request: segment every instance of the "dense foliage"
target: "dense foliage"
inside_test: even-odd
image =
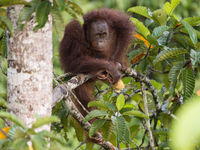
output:
[[[2,0],[0,3],[0,65],[1,69],[0,78],[0,128],[6,127],[6,118],[15,124],[9,128],[8,137],[0,141],[0,149],[16,148],[21,149],[29,149],[27,143],[28,139],[32,141],[34,149],[39,150],[47,149],[48,142],[51,144],[51,149],[71,149],[80,146],[79,149],[98,149],[99,147],[90,143],[83,145],[81,144],[86,138],[84,130],[81,127],[69,114],[68,109],[63,101],[59,102],[53,109],[53,115],[59,116],[60,120],[56,117],[44,118],[38,118],[37,122],[30,128],[25,127],[16,117],[3,111],[10,108],[6,103],[6,53],[7,49],[6,40],[6,33],[13,35],[13,28],[12,24],[6,16],[6,7],[13,5],[20,4],[24,5],[18,20],[18,27],[21,31],[34,12],[37,24],[34,28],[35,32],[44,26],[48,19],[50,13],[53,18],[53,25],[55,65],[55,74],[61,74],[59,67],[57,58],[58,42],[63,37],[64,25],[67,21],[66,13],[82,23],[82,16],[84,9],[89,10],[97,4],[100,6],[105,1],[105,6],[112,7],[116,7],[121,10],[125,10],[129,7],[128,12],[132,15],[131,19],[136,28],[136,33],[133,35],[134,39],[129,52],[128,57],[132,68],[142,74],[146,77],[151,79],[151,83],[158,93],[160,107],[156,107],[154,98],[151,93],[151,89],[148,85],[145,87],[148,104],[148,108],[149,114],[145,114],[144,93],[140,82],[125,74],[122,79],[126,88],[117,94],[110,85],[101,82],[97,82],[95,92],[96,100],[89,103],[89,107],[95,106],[99,109],[91,112],[86,116],[85,122],[98,117],[93,123],[88,135],[92,137],[95,132],[100,131],[106,141],[110,141],[116,147],[121,148],[150,149],[150,141],[146,121],[150,120],[155,146],[158,149],[199,149],[199,128],[197,125],[199,122],[199,98],[190,98],[196,95],[200,96],[199,71],[200,73],[200,17],[196,16],[188,17],[189,14],[194,15],[199,15],[198,11],[191,12],[186,10],[198,8],[190,1],[171,0],[171,2],[157,1],[138,1],[136,6],[136,2],[127,0],[119,1],[106,0],[101,2],[91,1],[88,5],[87,1],[77,2],[70,0],[54,0],[53,5],[47,0],[33,0],[29,3],[22,0]],[[52,132],[43,131],[36,133],[35,129],[52,121]],[[176,117],[175,112],[185,103],[189,103],[181,109]],[[187,137],[193,137],[192,140]],[[76,145],[74,141],[76,138]]]

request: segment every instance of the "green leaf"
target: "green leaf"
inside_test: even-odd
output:
[[[122,109],[125,103],[125,99],[123,94],[120,94],[117,99],[116,104],[116,106],[119,112],[121,109]]]
[[[35,134],[37,135],[32,135],[31,137],[32,145],[34,150],[47,150],[47,142],[46,144],[45,139],[40,135],[42,134]]]
[[[29,150],[28,143],[27,145],[28,140],[23,138],[19,138],[15,140],[13,144],[14,144],[13,147],[17,150]]]
[[[124,138],[126,127],[125,128],[126,124],[125,120],[122,116],[118,117],[112,116],[111,119],[114,126],[114,130],[117,138],[117,142],[118,144],[124,140]]]
[[[7,112],[0,112],[0,117],[7,119],[12,122],[21,127],[24,129],[26,129],[26,127],[22,121],[18,119],[15,115],[12,114]]]
[[[13,142],[9,139],[1,139],[0,142],[0,147],[2,150],[6,147],[5,146],[13,144],[11,143]]]
[[[187,34],[186,36],[187,32],[186,30],[186,34],[185,35],[180,33],[181,34],[176,34],[173,36],[173,40],[174,38],[175,42],[178,42],[176,43],[181,45],[181,47],[187,48],[185,49],[189,49],[189,47],[194,47],[194,45],[191,40],[189,36]]]
[[[155,28],[154,29],[152,33],[154,37],[158,38],[159,37],[163,34],[163,32],[169,29],[169,27],[165,25],[161,26],[159,26]]]
[[[10,110],[10,108],[7,103],[4,99],[0,99],[0,106],[2,107],[9,108]]]
[[[4,32],[4,29],[0,28],[0,38]]]
[[[59,123],[60,121],[58,117],[54,116],[52,116],[48,117],[38,118],[34,124],[33,123],[32,128],[37,128],[50,123],[55,122]]]
[[[188,17],[183,19],[183,20],[192,26],[196,26],[200,25],[200,17],[196,16],[192,17]]]
[[[165,50],[160,52],[156,57],[157,58],[153,61],[154,65],[156,63],[172,57],[177,56],[181,54],[184,54],[189,52],[185,49],[179,48],[171,48],[165,47]]]
[[[147,7],[141,6],[134,6],[136,7],[132,7],[128,9],[128,12],[133,12],[137,14],[141,15],[147,18],[152,19],[151,12],[148,11],[151,11],[146,8]]]
[[[94,110],[90,112],[85,118],[84,122],[86,122],[96,117],[101,117],[106,116],[109,114],[103,111],[98,110]]]
[[[4,32],[2,41],[2,45],[3,53],[2,52],[3,56],[5,56],[6,58],[7,54],[7,36],[6,32]],[[8,106],[7,108],[9,108]]]
[[[143,118],[148,118],[148,116],[147,116],[143,113],[139,111],[131,110],[133,111],[124,112],[123,115],[132,115],[136,117]]]
[[[192,26],[183,20],[181,22],[184,26],[189,34],[190,38],[192,41],[194,45],[196,45],[198,40],[197,39],[197,34]]]
[[[98,119],[100,120],[96,120],[93,122],[89,131],[89,137],[91,138],[92,137],[94,133],[96,133],[98,129],[102,127],[106,121],[105,119]]]
[[[185,68],[182,73],[183,90],[184,94],[184,99],[187,99],[192,96],[195,85],[195,77],[193,71],[189,68]]]
[[[62,136],[58,134],[55,135],[55,133],[46,131],[43,131],[39,133],[46,138],[50,138],[52,140],[59,142],[61,144],[66,146],[67,144],[67,143],[63,136]]]
[[[104,101],[92,101],[88,103],[88,107],[93,107],[94,106],[102,109],[109,110],[114,112],[115,110],[115,109],[114,105]]]
[[[125,104],[123,108],[135,108],[136,106],[132,104]]]
[[[74,10],[77,14],[82,15],[83,15],[83,11],[81,7],[77,4],[75,2],[69,1],[68,0],[68,5],[69,5],[72,10],[73,8],[73,12]]]
[[[22,9],[19,14],[18,23],[18,28],[19,30],[23,30],[24,25],[31,19],[32,14],[35,10],[38,5],[39,1],[40,0],[34,0],[30,2],[30,6],[24,6]]]
[[[18,137],[16,135],[17,130],[19,130],[24,133],[25,130],[22,130],[21,127],[20,127],[15,124],[13,124],[12,126],[11,124],[8,134],[8,136],[13,139]],[[23,137],[23,136],[24,135],[20,136]]]
[[[172,69],[171,67],[170,71],[168,75],[168,78],[170,82],[170,86],[169,90],[172,96],[173,94],[174,96],[174,92],[177,82],[178,75],[179,75],[182,68],[183,68],[184,62],[180,61],[181,62],[175,62],[177,63],[173,64]]]
[[[20,5],[18,4],[25,5],[29,5],[29,3],[27,1],[23,0],[1,0],[0,3],[0,7],[2,6],[6,7],[5,6]]]
[[[125,139],[123,141],[128,144],[130,143],[130,131],[127,125],[125,125],[125,131],[123,139]]]
[[[135,18],[131,18],[132,22],[134,23],[141,34],[142,34],[146,39],[149,34],[150,36],[150,32],[148,28],[144,26],[144,24],[137,19]]]
[[[45,0],[41,2],[40,3],[37,7],[36,10],[36,20],[38,24],[39,25],[35,26],[33,30],[36,31],[44,26],[48,19],[48,16],[50,12],[51,7],[51,3],[49,1]]]
[[[65,7],[65,0],[55,0],[55,2],[60,10],[63,11]]]
[[[25,134],[25,131],[19,128],[13,128],[13,131],[15,131],[14,136],[15,139],[24,138],[26,138],[27,134],[26,132]],[[10,130],[8,131],[10,132]],[[8,134],[10,135],[10,133]]]
[[[190,59],[193,67],[196,67],[194,66],[200,62],[200,51],[196,51],[192,49],[191,48],[190,55],[191,56]]]
[[[69,14],[74,18],[78,20],[79,21],[82,26],[84,22],[83,19],[82,14],[83,16],[83,12],[80,6],[75,3],[71,1],[68,1],[68,5],[65,5],[65,11]]]
[[[164,86],[163,85],[155,80],[151,80],[151,82],[153,86],[156,90],[162,90],[160,89]]]
[[[61,41],[63,37],[65,25],[64,27],[64,20],[63,20],[61,12],[54,8],[52,8],[51,12],[53,20],[53,26],[55,30],[58,37],[58,40]]]
[[[164,8],[168,15],[171,15],[174,10],[176,7],[180,2],[180,0],[171,0],[171,3],[167,2],[163,5]]]
[[[12,37],[14,33],[14,31],[13,26],[11,20],[10,22],[10,18],[9,20],[8,18],[4,16],[0,16],[0,21],[4,22],[3,23],[9,31]]]
[[[85,136],[85,131],[77,121],[72,117],[71,116],[71,120],[76,133],[76,138],[77,136],[78,141],[85,141],[86,135]]]
[[[114,130],[113,132],[114,128],[114,127],[112,123],[113,122],[107,121],[106,121],[101,129],[101,132],[103,136],[105,141],[112,141],[110,140],[112,133],[113,135]]]
[[[156,130],[152,133],[155,135],[168,135],[169,133],[169,131],[170,130],[161,128]]]
[[[184,64],[181,60],[180,62],[176,62],[175,65],[174,63],[169,73],[168,78],[170,82],[175,82],[177,79],[177,77],[180,71]]]
[[[165,25],[167,21],[167,15],[166,11],[162,9],[157,9],[159,10],[155,10],[153,13],[153,19],[157,21],[160,25]]]

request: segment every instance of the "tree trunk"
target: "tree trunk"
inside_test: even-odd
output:
[[[20,119],[30,128],[37,116],[42,117],[51,115],[52,95],[52,39],[52,19],[50,16],[47,24],[41,29],[36,32],[33,32],[33,28],[35,24],[36,24],[32,18],[27,24],[23,31],[17,30],[17,23],[18,15],[22,7],[20,6],[9,7],[8,14],[9,17],[13,23],[15,32],[14,37],[10,37],[8,40],[8,73],[8,77],[7,92],[8,102],[11,108],[11,112],[15,114]],[[44,127],[47,131],[51,128],[46,126]]]

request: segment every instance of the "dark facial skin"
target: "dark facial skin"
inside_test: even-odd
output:
[[[112,44],[111,40],[112,41],[114,41],[115,38],[113,33],[111,33],[108,25],[106,21],[102,20],[98,20],[96,21],[91,23],[89,31],[90,31],[89,34],[90,42],[92,51],[97,55],[104,58],[109,58],[110,54],[110,47]],[[114,82],[113,75],[110,71],[112,70],[100,70],[96,75],[98,79],[110,82],[111,83],[113,83]],[[115,76],[118,78],[120,76],[121,76],[120,72],[115,72]],[[116,64],[114,62],[112,66],[118,68]],[[113,67],[112,69],[114,69]],[[120,70],[119,68],[118,70]]]
[[[108,24],[103,20],[98,20],[92,23],[91,24],[90,33],[89,37],[90,35],[90,40],[92,48],[93,49],[98,52],[104,53],[105,52],[109,49],[110,41],[109,43],[110,36]]]

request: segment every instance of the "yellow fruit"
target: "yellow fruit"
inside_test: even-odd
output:
[[[124,89],[125,85],[124,87],[124,84],[122,80],[119,80],[115,85],[114,83],[113,87],[115,91],[115,92],[120,93],[120,91]]]

